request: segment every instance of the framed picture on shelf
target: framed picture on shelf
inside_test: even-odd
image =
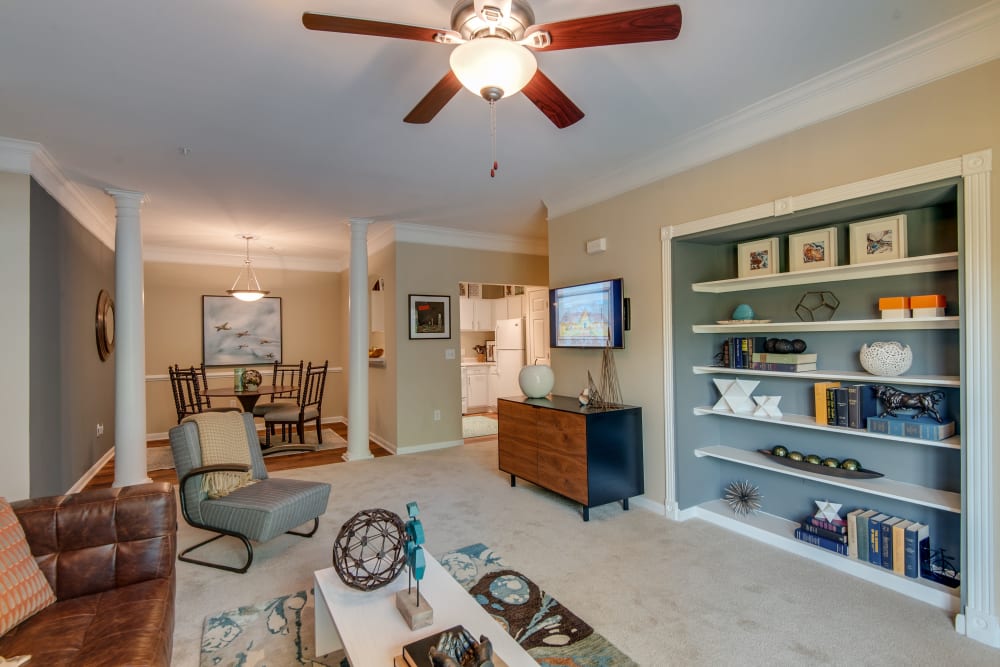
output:
[[[897,215],[888,217],[854,223],[849,226],[850,232],[850,263],[855,264],[871,262],[879,262],[907,257],[906,226],[906,215]]]
[[[409,339],[450,339],[450,296],[426,295],[410,295],[409,296]]]
[[[814,230],[789,235],[788,260],[790,272],[822,268],[833,267],[837,265],[837,227]]]
[[[758,240],[738,244],[738,278],[744,278],[778,273],[780,254],[778,237]]]

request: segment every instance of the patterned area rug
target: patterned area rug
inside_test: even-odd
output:
[[[169,469],[174,467],[170,445],[147,448],[147,471]],[[347,448],[347,441],[330,428],[323,428],[323,443],[318,445],[318,451]],[[315,430],[307,430],[305,434],[306,444],[319,444]],[[272,444],[288,444],[280,442],[280,432],[277,441],[272,438]],[[282,456],[287,454],[276,454],[273,456]]]
[[[528,652],[543,667],[632,667],[636,664],[590,626],[524,575],[506,567],[500,556],[481,543],[444,553],[439,559],[443,566]],[[282,667],[300,665],[311,667],[349,667],[341,652],[313,658],[314,616],[315,597],[311,590],[279,597],[262,603],[206,617],[203,629],[200,667]]]
[[[463,438],[479,437],[483,436],[494,435],[498,433],[498,421],[492,417],[478,416],[463,416]]]

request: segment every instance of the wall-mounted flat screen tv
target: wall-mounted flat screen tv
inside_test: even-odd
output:
[[[627,307],[623,298],[622,279],[617,278],[550,289],[550,343],[552,348],[624,348],[623,333],[626,329]]]

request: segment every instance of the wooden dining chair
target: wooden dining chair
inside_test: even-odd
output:
[[[194,367],[182,369],[178,364],[168,368],[177,415],[178,424],[187,416],[209,411],[220,412],[240,411],[239,407],[212,407],[208,398],[201,394],[204,370],[199,370]]]
[[[291,391],[273,393],[269,402],[258,403],[253,410],[254,417],[263,418],[272,410],[293,405],[297,405],[301,390],[304,361],[300,360],[297,364],[283,364],[279,361],[274,362],[272,374],[272,385],[294,387]],[[282,424],[282,440],[286,439],[287,424]],[[266,427],[274,434],[274,423]]]
[[[314,367],[310,361],[305,371],[302,375],[302,385],[298,401],[294,404],[288,404],[271,410],[264,416],[265,424],[265,447],[270,446],[270,436],[275,425],[289,426],[295,424],[300,443],[304,443],[304,426],[306,422],[315,420],[318,439],[318,443],[322,445],[321,408],[327,374],[328,360],[321,365]]]

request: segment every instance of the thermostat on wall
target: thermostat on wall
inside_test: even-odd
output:
[[[602,237],[597,239],[591,240],[586,243],[586,250],[587,254],[597,254],[606,251],[607,247],[606,237]]]

